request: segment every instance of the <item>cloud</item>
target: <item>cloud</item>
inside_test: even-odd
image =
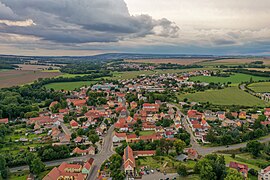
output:
[[[7,25],[8,26],[17,26],[24,27],[36,25],[33,21],[34,20],[29,19],[28,20],[22,21],[16,21],[4,20],[0,20],[0,23],[3,24]]]
[[[122,0],[54,0],[0,0],[0,32],[34,36],[41,38],[41,39],[58,43],[78,43],[101,42],[117,42],[123,40],[141,37],[145,37],[151,35],[166,37],[177,37],[179,29],[177,25],[166,19],[154,19],[148,15],[140,15],[134,16],[130,15],[126,3]]]

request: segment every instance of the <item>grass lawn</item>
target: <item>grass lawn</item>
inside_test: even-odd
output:
[[[136,160],[136,165],[138,168],[144,166],[148,166],[148,168],[153,169],[159,168],[161,172],[165,171],[168,173],[176,173],[176,167],[181,163],[182,163],[186,165],[188,169],[193,169],[196,163],[197,162],[191,161],[183,162],[179,162],[172,158],[168,156],[155,156],[153,157],[141,157]],[[163,165],[168,164],[165,166]]]
[[[259,159],[255,159],[252,157],[247,153],[242,153],[244,154],[237,154],[235,158],[234,159],[230,156],[232,155],[224,154],[223,154],[225,158],[226,164],[228,164],[232,161],[244,164],[247,164],[249,168],[252,168],[256,170],[260,170],[261,168],[258,166],[263,165],[269,165],[269,162],[263,159],[257,158]]]
[[[76,82],[67,82],[51,83],[44,86],[48,89],[54,88],[52,89],[57,90],[63,90],[61,89],[68,90],[74,90],[75,88],[79,88],[84,86],[86,86],[84,85],[89,86],[95,83],[97,81],[80,81]]]
[[[249,85],[248,87],[254,91],[257,92],[262,93],[266,92],[270,92],[270,82],[260,82],[258,83],[254,83]]]
[[[262,77],[250,75],[239,73],[235,73],[237,74],[232,75],[229,77],[225,77],[207,76],[199,76],[191,77],[190,80],[193,81],[197,81],[211,83],[209,82],[220,83],[225,83],[230,82],[234,84],[235,83],[239,83],[249,81],[251,77],[253,80],[254,81],[265,80],[269,80],[270,78],[268,77]]]
[[[183,94],[179,95],[180,100],[182,100],[187,97],[189,102],[209,102],[213,104],[222,105],[235,105],[256,106],[265,106],[266,102],[260,99],[253,96],[248,93],[241,90],[236,86],[232,86],[224,89],[218,90],[209,90],[202,92]]]
[[[151,135],[155,133],[155,131],[140,131],[140,136],[147,135]]]

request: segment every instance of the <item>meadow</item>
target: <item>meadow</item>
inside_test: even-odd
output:
[[[240,90],[237,86],[233,86],[231,87],[226,88],[219,90],[209,90],[202,92],[201,92],[182,94],[178,96],[181,101],[185,98],[187,98],[189,102],[199,102],[204,103],[202,102],[207,102],[218,105],[233,105],[254,106],[263,106],[267,104],[262,100],[253,96],[246,92],[242,90]]]
[[[261,93],[270,92],[270,82],[257,82],[259,83],[254,83],[249,85],[249,86],[247,87],[251,89],[255,92]]]
[[[270,78],[268,77],[263,77],[250,75],[239,73],[235,73],[237,74],[231,75],[230,77],[226,77],[208,76],[199,76],[191,77],[190,80],[193,81],[197,81],[211,83],[209,82],[220,83],[226,83],[231,82],[232,84],[244,82],[250,81],[251,77],[253,81],[266,80],[270,80]]]
[[[81,88],[80,87],[93,85],[93,84],[97,82],[95,81],[80,81],[76,82],[65,82],[51,83],[44,86],[48,89],[60,90],[64,89],[62,90],[69,90],[67,91],[73,90],[77,88]]]

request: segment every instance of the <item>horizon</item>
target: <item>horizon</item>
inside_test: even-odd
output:
[[[163,0],[150,1],[136,0],[95,0],[91,1],[83,0],[79,2],[73,0],[49,1],[41,0],[37,1],[29,0],[22,1],[14,0],[0,0],[0,54],[6,54],[30,56],[89,56],[107,53],[163,54],[203,54],[221,56],[269,56],[270,36],[270,26],[268,22],[270,11],[270,2],[266,0],[255,3],[251,0],[241,0],[236,3],[232,0],[224,2],[211,0],[201,1],[195,0],[191,1],[185,0],[181,1],[173,0],[167,3]]]

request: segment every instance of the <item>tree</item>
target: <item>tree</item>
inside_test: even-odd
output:
[[[243,180],[244,179],[242,175],[235,169],[229,169],[229,171],[225,179],[223,180]]]
[[[203,159],[201,160],[195,165],[194,170],[194,171],[198,173],[201,179],[207,180],[211,180],[216,179],[216,175],[210,161],[207,159]]]
[[[248,142],[246,146],[248,152],[252,154],[254,157],[258,157],[260,153],[260,152],[262,149],[262,144],[258,141],[255,140]]]
[[[90,135],[89,136],[89,140],[94,144],[99,141],[99,136],[96,134],[92,134]]]
[[[187,171],[187,167],[185,165],[181,164],[180,164],[177,169],[177,172],[179,175],[184,177],[188,175]]]
[[[1,178],[6,179],[8,175],[8,171],[7,167],[6,160],[3,156],[0,156],[0,180]]]
[[[39,175],[43,170],[44,172],[45,166],[45,165],[41,160],[40,158],[35,158],[37,159],[34,159],[31,166],[32,166],[31,172],[32,172],[37,175]]]
[[[185,142],[179,139],[175,140],[173,144],[176,150],[177,155],[178,154],[182,153],[183,149],[185,148],[186,144]]]

